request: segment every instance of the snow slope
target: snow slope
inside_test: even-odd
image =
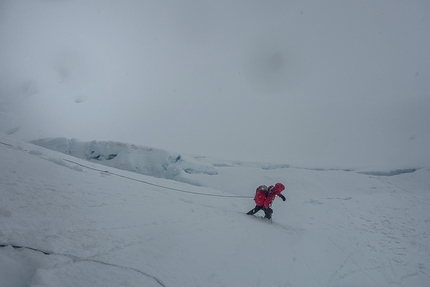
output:
[[[203,186],[192,185],[175,180],[145,175],[101,165],[6,137],[0,137],[0,286],[298,286],[429,286],[430,276],[429,226],[430,222],[430,171],[428,167],[418,167],[414,170],[398,167],[384,173],[335,170],[319,170],[216,160],[208,158],[193,159],[213,173],[187,173],[182,170],[177,174]],[[287,187],[285,203],[278,199],[274,203],[274,224],[243,214],[253,207],[252,195],[257,184],[271,184],[282,181]]]

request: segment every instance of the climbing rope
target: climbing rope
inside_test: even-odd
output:
[[[64,159],[63,158],[64,161],[69,162],[88,169],[104,173],[104,174],[108,174],[115,175],[115,176],[135,181],[149,185],[169,190],[185,193],[203,196],[215,197],[226,198],[243,198],[247,199],[254,198],[250,196],[228,195],[221,195],[205,193],[195,192],[187,190],[174,188],[161,185],[142,180],[137,179],[114,173],[108,171],[90,167],[70,160]],[[11,145],[6,143],[0,142],[0,144],[2,144],[9,147],[14,147]]]
[[[107,174],[113,175],[130,180],[136,181],[142,183],[153,186],[158,187],[169,190],[185,193],[197,195],[214,197],[229,198],[254,198],[250,196],[228,195],[221,195],[205,193],[195,192],[187,190],[169,187],[153,183],[143,180],[137,179],[130,177],[114,173],[108,171],[90,167],[70,160],[64,159],[63,160],[77,165],[88,169],[93,170]]]

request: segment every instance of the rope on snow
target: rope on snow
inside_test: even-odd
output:
[[[115,175],[116,176],[130,180],[131,180],[143,183],[149,185],[162,188],[165,189],[179,192],[191,194],[205,196],[217,197],[226,198],[244,198],[248,199],[253,197],[249,196],[229,195],[219,195],[215,194],[203,193],[195,192],[187,190],[168,187],[161,185],[142,180],[137,179],[114,173],[110,172],[106,170],[102,170],[94,168],[69,160],[63,159],[63,160],[77,165],[85,168],[101,172],[107,174]]]
[[[69,162],[88,169],[98,171],[106,174],[110,174],[123,178],[143,183],[149,185],[169,190],[185,193],[203,196],[217,197],[224,198],[242,198],[246,199],[253,198],[252,196],[226,195],[218,195],[214,194],[204,193],[195,192],[187,190],[168,187],[146,181],[133,178],[110,172],[106,170],[102,170],[90,167],[70,160],[64,159],[63,158],[64,161]],[[1,142],[0,143],[1,144],[2,144],[9,147],[13,147],[13,145]]]

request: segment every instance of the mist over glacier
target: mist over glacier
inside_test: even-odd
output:
[[[247,1],[17,0],[1,0],[0,5],[0,287],[175,286],[314,286],[318,287],[359,286],[379,287],[428,286],[430,270],[429,232],[430,142],[430,2],[421,0],[401,1]],[[283,182],[287,201],[273,201],[273,224],[245,213],[254,207],[253,197],[257,185]]]
[[[76,138],[84,141],[107,140],[161,148],[179,153],[203,155],[229,159],[309,166],[347,168],[425,165],[429,162],[430,82],[430,9],[428,1],[344,1],[340,2],[288,1],[233,1],[200,2],[190,1],[89,1],[5,0],[0,6],[0,131],[26,141],[50,137]]]

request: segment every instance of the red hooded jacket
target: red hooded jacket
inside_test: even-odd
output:
[[[256,193],[254,200],[257,206],[264,206],[265,209],[269,208],[276,195],[280,196],[281,192],[285,189],[285,186],[281,183],[276,183],[275,186],[269,186],[267,189],[265,186],[261,186],[257,188]]]

